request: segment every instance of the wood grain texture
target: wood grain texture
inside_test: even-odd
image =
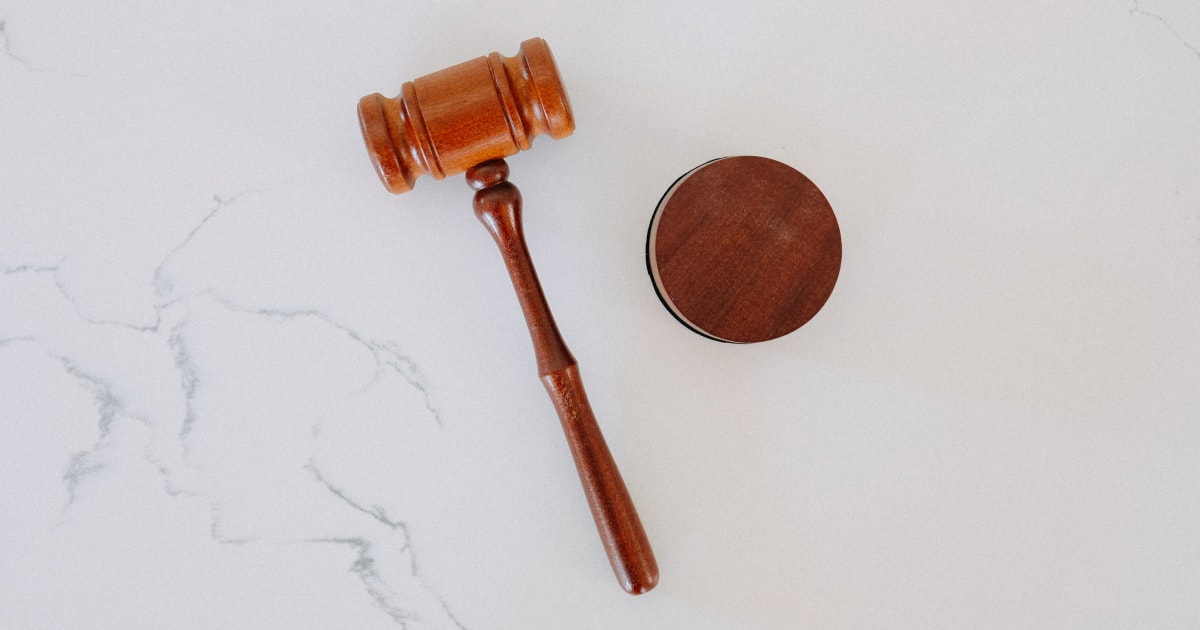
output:
[[[384,185],[394,194],[410,191],[417,178],[427,173],[437,179],[456,174],[487,160],[506,157],[529,148],[534,137],[546,133],[557,139],[572,134],[575,121],[551,51],[545,41],[538,37],[522,42],[519,55],[509,58],[495,52],[404,83],[398,96],[390,99],[376,93],[363,97],[357,105],[360,125],[369,154]]]
[[[827,301],[839,275],[841,260],[841,239],[836,217],[824,195],[807,177],[787,165],[767,158],[744,156],[711,161],[682,176],[667,192],[654,213],[647,240],[647,265],[655,287],[664,304],[683,324],[703,335],[725,342],[748,343],[773,339],[792,332],[811,319]]]
[[[474,208],[478,217],[492,235],[503,257],[523,312],[535,350],[539,375],[557,411],[599,534],[613,570],[622,588],[634,595],[647,592],[658,583],[658,569],[656,560],[634,505],[602,434],[586,395],[575,359],[562,339],[547,303],[526,245],[521,218],[521,196],[517,187],[507,181],[508,167],[504,160],[493,160],[467,170],[468,183],[475,189]]]

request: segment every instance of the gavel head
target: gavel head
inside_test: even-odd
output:
[[[427,173],[438,179],[461,173],[486,160],[503,158],[529,148],[534,137],[546,132],[556,139],[572,134],[574,127],[572,112],[551,51],[544,40],[536,38],[522,42],[518,56],[507,58],[495,52],[404,83],[397,98],[387,98],[378,93],[363,97],[358,104],[359,120],[368,151],[384,186],[396,194],[411,190],[417,177]]]

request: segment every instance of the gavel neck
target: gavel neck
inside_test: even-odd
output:
[[[576,361],[564,342],[555,322],[543,292],[524,237],[521,212],[522,200],[520,192],[516,186],[507,180],[508,166],[503,159],[485,161],[466,172],[467,182],[475,189],[474,206],[476,215],[491,234],[500,250],[522,309],[536,354],[539,375],[545,377],[575,365]]]

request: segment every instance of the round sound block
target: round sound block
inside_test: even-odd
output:
[[[810,320],[829,299],[841,267],[841,238],[836,218],[825,196],[807,177],[785,164],[764,157],[742,156],[713,160],[685,174],[668,189],[654,212],[647,240],[647,265],[656,290],[665,307],[684,325],[702,335],[724,342],[749,343],[785,336]]]

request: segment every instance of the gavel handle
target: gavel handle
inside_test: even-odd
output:
[[[521,218],[521,196],[517,187],[507,181],[508,168],[504,160],[490,160],[467,171],[468,182],[477,190],[474,201],[476,215],[491,233],[501,252],[519,300],[534,346],[540,377],[557,411],[603,545],[618,581],[627,592],[637,595],[649,591],[658,581],[657,563],[633,503],[601,432],[587,398],[576,362],[560,335],[538,280],[524,237]]]

